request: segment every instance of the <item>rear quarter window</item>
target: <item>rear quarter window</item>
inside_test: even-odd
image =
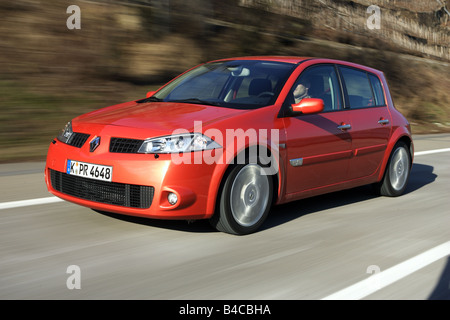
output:
[[[375,105],[378,106],[384,106],[386,105],[385,100],[383,89],[380,81],[378,77],[373,74],[369,74],[369,76],[370,82],[372,86],[375,99]]]

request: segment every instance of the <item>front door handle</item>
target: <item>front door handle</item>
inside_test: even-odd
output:
[[[389,120],[387,119],[380,119],[378,122],[378,124],[385,125],[389,124]]]
[[[342,131],[347,131],[345,130],[351,129],[351,125],[349,124],[342,124],[337,127],[337,128]]]

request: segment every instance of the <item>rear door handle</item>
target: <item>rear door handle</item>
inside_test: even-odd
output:
[[[338,128],[338,129],[342,131],[347,131],[345,130],[351,129],[351,125],[349,124],[342,124],[336,128]]]
[[[378,124],[385,125],[389,124],[389,120],[387,119],[380,119],[378,122]]]

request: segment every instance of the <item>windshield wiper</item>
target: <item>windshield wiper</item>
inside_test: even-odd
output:
[[[151,97],[150,97],[136,101],[138,103],[157,102],[159,102],[163,101],[163,99],[157,98],[153,96]]]
[[[170,102],[187,103],[197,104],[200,104],[216,106],[221,106],[221,104],[220,103],[203,100],[196,98],[188,98],[188,99],[170,100],[166,102]]]

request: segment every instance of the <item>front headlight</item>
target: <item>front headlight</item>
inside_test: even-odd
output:
[[[72,135],[73,133],[72,127],[72,123],[70,120],[66,125],[62,131],[57,137],[58,140],[64,143],[67,143]]]
[[[138,153],[173,153],[188,152],[206,150],[216,149],[222,147],[220,145],[210,138],[199,133],[191,133],[187,134],[180,134],[149,139],[145,140],[138,151]]]

